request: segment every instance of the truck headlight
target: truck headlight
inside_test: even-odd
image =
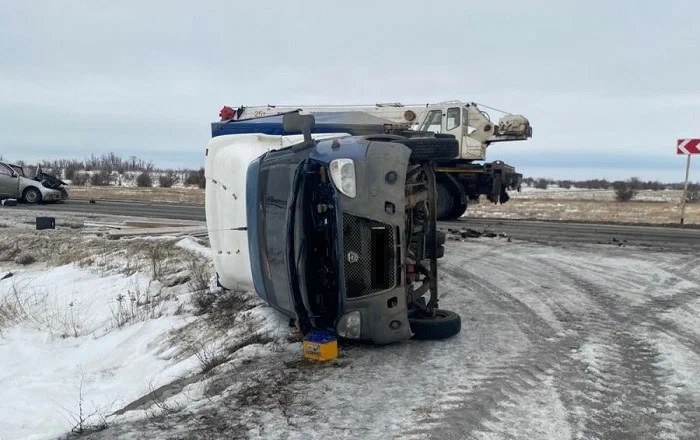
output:
[[[356,180],[354,163],[352,159],[337,159],[330,162],[330,174],[333,182],[340,192],[351,198],[356,198]]]
[[[360,338],[361,334],[361,315],[359,311],[354,311],[349,313],[342,316],[337,326],[337,332],[339,336],[346,338],[351,338],[356,339]]]

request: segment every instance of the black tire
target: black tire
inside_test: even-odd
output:
[[[446,233],[443,231],[436,231],[436,239],[437,245],[444,245],[446,241]]]
[[[36,204],[40,203],[42,198],[41,193],[38,189],[33,187],[29,187],[24,190],[22,199],[29,204]]]
[[[436,259],[438,259],[443,258],[445,253],[445,249],[444,245],[438,244],[436,248]],[[429,250],[426,254],[426,255],[429,259],[431,256]]]
[[[401,135],[407,138],[440,138],[455,139],[455,135],[444,133],[437,133],[429,131],[408,130],[400,132],[400,136]]]
[[[505,203],[509,201],[510,197],[505,189],[502,189],[500,197],[500,203]]]
[[[433,135],[437,138],[454,139],[455,139],[455,136],[451,134],[443,133],[435,133],[435,135]]]
[[[456,220],[460,218],[466,212],[467,208],[467,204],[461,203],[456,203],[453,207],[452,211],[446,220]]]
[[[411,329],[414,334],[413,338],[421,340],[432,340],[445,339],[454,336],[460,332],[461,328],[461,319],[459,315],[451,311],[436,309],[434,317],[422,315],[420,311],[413,312],[409,317],[409,322]]]
[[[436,185],[437,199],[437,220],[448,220],[451,214],[454,209],[455,202],[455,198],[450,188],[446,183],[438,181]]]
[[[384,142],[394,142],[403,143],[401,142],[407,138],[403,136],[388,134],[378,134],[376,135],[370,135],[363,137],[369,141]]]
[[[445,160],[453,159],[459,154],[459,144],[457,140],[453,138],[413,138],[409,139],[394,141],[404,144],[412,150],[411,159],[414,162],[423,162]]]
[[[445,249],[444,245],[438,245],[436,251],[436,258],[438,259],[443,258],[445,253]]]

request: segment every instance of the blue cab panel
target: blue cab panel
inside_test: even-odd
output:
[[[314,113],[315,123],[312,129],[312,133],[322,134],[327,133],[347,133],[353,135],[365,135],[385,133],[386,126],[392,124],[388,121],[362,112],[327,112],[325,113]],[[298,134],[298,132],[289,132],[284,130],[282,119],[284,115],[275,115],[266,117],[211,123],[212,137],[227,135],[258,133],[270,135],[289,135]]]

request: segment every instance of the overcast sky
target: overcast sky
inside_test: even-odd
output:
[[[504,159],[531,176],[624,178],[632,176],[669,181],[683,180],[684,158],[674,155],[677,137],[700,137],[700,3],[692,1],[436,1],[177,1],[40,1],[0,0],[0,155],[10,160],[84,156],[111,151],[150,159],[163,166],[201,166],[210,126],[222,105],[378,103],[383,102],[430,102],[453,99],[478,102],[528,116],[535,130],[531,141],[497,144],[489,149],[489,160]],[[700,160],[698,156],[691,178],[700,181]]]

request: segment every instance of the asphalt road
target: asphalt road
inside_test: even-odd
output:
[[[624,246],[632,245],[650,247],[661,250],[700,250],[700,229],[669,227],[619,225],[495,219],[478,219],[467,218],[457,221],[440,223],[441,229],[450,229],[459,230],[470,228],[480,232],[490,230],[496,233],[505,233],[510,238],[541,243],[585,243]],[[98,201],[92,204],[84,200],[69,200],[62,204],[37,206],[23,205],[7,209],[14,209],[76,213],[173,219],[184,220],[205,221],[205,214],[203,205],[109,201]]]
[[[115,215],[167,219],[205,221],[205,214],[203,205],[164,203],[152,203],[121,201],[99,201],[92,203],[86,200],[68,200],[64,203],[56,204],[32,205],[21,204],[11,209],[35,210],[44,212],[49,211],[88,214]]]
[[[496,233],[504,233],[510,238],[545,244],[581,243],[600,244],[608,244],[622,247],[627,246],[637,246],[648,247],[660,250],[700,250],[700,229],[671,227],[622,225],[559,222],[547,221],[484,219],[472,219],[467,218],[454,222],[442,222],[439,227],[444,230],[462,231],[466,228],[480,232],[489,231]],[[456,238],[460,234],[450,234]]]

